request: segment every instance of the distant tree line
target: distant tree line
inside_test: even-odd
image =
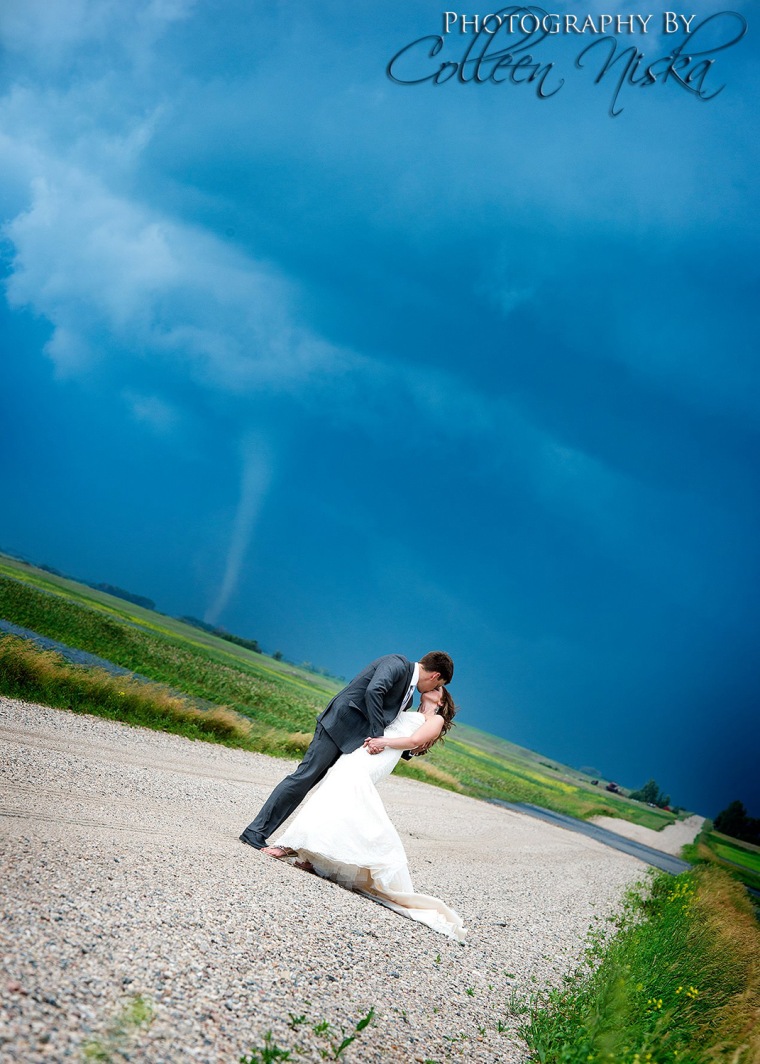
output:
[[[760,819],[748,816],[746,808],[741,801],[735,800],[724,810],[717,815],[714,821],[714,829],[721,833],[740,840],[755,844],[760,845]]]
[[[188,624],[232,643],[243,647],[257,653],[263,653],[257,640],[247,639],[236,635],[219,626],[213,625],[191,615],[185,615],[178,618],[180,620]]]
[[[333,679],[343,682],[345,681],[345,677],[340,676],[336,677],[326,667],[315,666],[312,662],[303,661],[298,667],[313,674],[322,676],[326,678]]]
[[[177,619],[225,640],[258,653],[263,653],[258,641],[243,638],[233,634],[221,627],[213,625],[191,615],[185,615]],[[316,666],[309,662],[302,662],[297,667],[323,677],[341,682],[345,681],[344,677],[336,677],[326,668]],[[292,665],[297,664],[285,658],[281,650],[275,650],[271,656],[277,661],[282,661]]]
[[[135,594],[117,586],[106,583],[98,583],[87,581],[80,581],[92,588],[120,598],[130,602],[148,610],[155,610],[156,606],[155,602],[147,597]]]
[[[642,788],[629,792],[629,798],[662,808],[670,808],[670,796],[663,793],[654,779],[650,779]]]
[[[45,563],[39,563],[36,568],[62,578],[71,580],[121,599],[128,601],[141,607],[150,610],[156,610],[156,603],[148,597],[136,594],[117,586],[101,582],[95,582],[71,575]],[[30,562],[22,555],[7,550],[2,552],[27,564],[35,564]]]

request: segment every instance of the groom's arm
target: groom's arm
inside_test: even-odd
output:
[[[407,668],[402,659],[390,658],[381,660],[365,692],[365,704],[369,720],[371,737],[377,737],[382,736],[385,726],[383,714],[383,707],[386,694],[397,682],[405,676]]]

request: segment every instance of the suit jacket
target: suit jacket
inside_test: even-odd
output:
[[[327,732],[343,753],[349,753],[358,748],[368,736],[381,737],[385,728],[399,713],[413,676],[414,664],[401,655],[391,654],[373,661],[335,696],[318,719]]]

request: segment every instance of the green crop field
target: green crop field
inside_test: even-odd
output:
[[[694,843],[684,848],[683,855],[685,859],[693,863],[706,863],[716,865],[754,890],[760,892],[760,847],[727,836],[713,830],[708,820]]]
[[[208,734],[210,738],[281,756],[296,756],[308,744],[317,714],[340,686],[340,682],[248,649],[186,623],[5,556],[0,556],[0,618],[64,644],[94,654],[189,700],[184,722],[189,712],[223,706],[245,721],[238,733]],[[595,786],[583,773],[460,722],[448,738],[426,756],[398,766],[402,774],[480,798],[532,803],[582,818],[598,815],[617,816],[656,829],[674,821],[674,815],[605,791],[603,779]],[[0,669],[0,689],[3,693],[50,702],[118,718],[119,683],[102,678],[100,699],[109,707],[99,706],[90,684],[81,696],[73,695],[83,668],[47,662],[44,678],[31,659],[40,653],[26,646],[23,666],[9,664],[22,652],[11,647],[10,637],[0,637],[6,648],[6,665]],[[166,727],[166,710],[162,702],[157,717],[156,727]],[[150,716],[142,698],[139,721],[150,726]],[[200,735],[196,717],[186,734]]]
[[[760,878],[760,849],[753,848],[713,833],[713,838],[710,844],[715,853],[722,859],[748,868],[758,873]]]

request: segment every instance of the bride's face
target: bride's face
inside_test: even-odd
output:
[[[443,696],[441,686],[431,691],[424,693],[421,698],[422,711],[435,712],[441,704]]]

